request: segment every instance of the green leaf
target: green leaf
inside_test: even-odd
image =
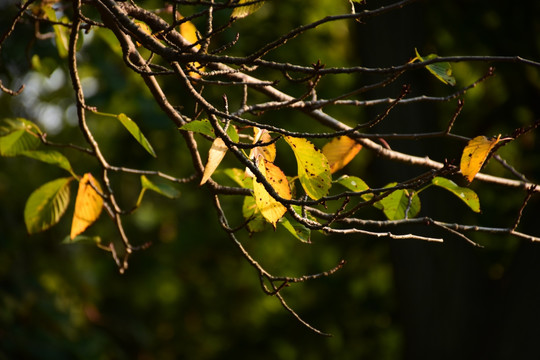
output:
[[[254,4],[250,4],[250,5],[235,7],[231,15],[231,17],[238,18],[243,18],[253,13],[263,6],[265,2],[261,1],[257,3],[253,3],[255,1],[253,0],[239,0],[237,4],[252,3]]]
[[[41,143],[39,136],[41,133],[40,129],[33,123],[23,118],[18,118],[16,119],[4,119],[0,126],[0,155],[5,156],[14,156],[19,155],[25,151],[37,148]]]
[[[51,150],[41,150],[37,151],[25,151],[21,153],[21,155],[41,161],[50,164],[57,166],[67,171],[75,177],[77,176],[73,171],[72,167],[68,159],[61,153],[57,151]]]
[[[252,189],[253,187],[253,178],[246,175],[246,171],[238,168],[228,168],[223,170],[223,172],[240,186],[244,188]]]
[[[55,40],[57,48],[58,53],[61,58],[66,58],[68,55],[69,35],[68,28],[62,25],[53,25],[53,29],[55,33]],[[50,6],[42,6],[41,8],[45,13],[48,18],[52,21],[58,21],[55,10]]]
[[[146,176],[142,175],[141,178],[141,184],[143,188],[154,191],[155,192],[168,198],[172,199],[176,198],[180,196],[180,191],[168,184],[160,183],[155,183],[149,180]]]
[[[357,177],[353,176],[343,175],[335,181],[348,189],[355,192],[361,192],[369,190],[369,186],[361,179]],[[374,196],[370,193],[367,193],[360,196],[365,200],[368,201]]]
[[[436,177],[431,180],[433,184],[447,190],[451,192],[455,195],[461,200],[475,212],[480,212],[480,204],[478,195],[472,190],[468,188],[458,186],[457,184],[450,180],[445,178],[440,177]]]
[[[265,229],[267,222],[261,213],[259,209],[256,204],[254,196],[245,196],[242,208],[242,213],[245,219],[250,221],[247,224],[247,228],[250,234],[257,232],[263,231]]]
[[[434,63],[426,66],[427,70],[433,74],[437,78],[444,83],[453,86],[456,84],[455,78],[452,75],[452,71],[451,64],[447,62],[442,62],[438,63]],[[421,62],[426,61],[438,58],[437,54],[431,54],[424,57],[420,56],[417,50],[415,50],[417,57]]]
[[[31,194],[26,203],[24,213],[24,218],[28,233],[32,234],[46,230],[57,223],[65,212],[69,203],[70,195],[69,183],[74,179],[71,177],[67,177],[54,180],[43,185],[37,189]]]
[[[11,118],[4,118],[0,123],[0,136],[4,136],[9,134],[12,132],[19,130],[25,130],[33,134],[37,137],[43,134],[39,127],[33,122],[23,118],[9,119]]]
[[[227,127],[227,131],[226,132],[230,139],[234,142],[239,142],[239,136],[237,132],[235,127],[231,124]]]
[[[145,136],[143,135],[138,126],[134,121],[124,114],[122,113],[116,116],[116,117],[138,142],[142,145],[144,149],[154,157],[157,157],[154,150],[149,142]]]
[[[421,206],[419,198],[414,190],[409,190],[399,189],[401,190],[396,190],[389,195],[378,202],[378,204],[382,205],[384,213],[389,220],[399,220],[407,218],[414,218],[420,211]],[[391,183],[385,187],[393,187],[398,183]],[[410,209],[409,206],[409,198],[411,198],[410,205]],[[406,213],[408,208],[408,213]]]
[[[91,242],[97,244],[101,244],[102,238],[98,236],[78,235],[72,239],[69,235],[65,237],[61,243],[62,244],[70,244],[78,242]]]
[[[185,124],[184,125],[180,127],[180,130],[192,131],[193,132],[200,133],[208,136],[214,138],[215,136],[214,130],[209,120],[208,119],[204,119],[202,120],[195,120]]]
[[[168,184],[159,183],[159,184],[153,182],[148,179],[145,175],[141,175],[141,184],[142,188],[137,201],[136,206],[137,208],[142,201],[144,194],[146,190],[150,190],[168,198],[172,199],[176,198],[180,196],[180,191],[173,187]]]
[[[311,230],[298,222],[289,220],[289,215],[286,215],[279,220],[279,224],[283,226],[287,230],[296,238],[305,243],[311,243],[310,238]]]
[[[295,138],[286,136],[285,139],[290,146],[294,153],[297,161],[299,180],[307,195],[316,200],[328,194],[328,192],[332,184],[330,169],[327,159],[312,143],[305,139],[301,138]]]

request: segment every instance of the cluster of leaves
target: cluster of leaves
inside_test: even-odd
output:
[[[293,29],[244,57],[220,54],[235,46],[237,39],[226,43],[215,39],[238,20],[252,14],[264,5],[263,1],[241,0],[237,2],[181,2],[190,10],[183,15],[179,11],[180,2],[156,11],[149,11],[134,4],[109,0],[96,0],[86,2],[74,1],[72,18],[54,2],[26,2],[18,16],[22,17],[29,7],[29,18],[52,25],[58,57],[67,63],[75,96],[79,126],[88,146],[52,143],[36,124],[24,118],[4,119],[0,131],[0,156],[24,156],[51,164],[66,170],[70,175],[46,183],[31,194],[25,207],[25,221],[29,234],[43,231],[58,223],[66,211],[70,198],[70,187],[74,180],[79,183],[69,240],[77,240],[99,217],[104,209],[118,229],[124,245],[125,259],[119,262],[115,249],[109,248],[122,272],[127,265],[127,257],[134,249],[125,233],[120,219],[139,208],[147,189],[173,199],[180,194],[174,187],[150,181],[149,176],[154,175],[180,184],[196,178],[212,192],[222,226],[261,277],[263,290],[278,297],[285,308],[290,311],[279,291],[288,284],[331,274],[343,265],[320,274],[295,278],[273,276],[252,258],[237,238],[238,231],[246,227],[250,235],[280,225],[302,242],[311,242],[311,231],[330,233],[365,232],[371,235],[436,240],[413,234],[398,235],[388,232],[369,232],[355,225],[367,220],[358,215],[360,209],[373,207],[382,212],[384,220],[368,220],[380,226],[388,226],[418,218],[421,213],[420,193],[433,186],[445,189],[458,198],[474,212],[480,212],[480,200],[475,192],[452,181],[451,176],[461,173],[470,184],[496,149],[535,127],[519,130],[508,138],[466,137],[451,134],[453,124],[460,112],[459,108],[446,130],[433,134],[403,135],[413,139],[425,137],[446,137],[469,141],[463,150],[459,167],[451,163],[443,164],[391,150],[386,141],[393,135],[361,133],[383,121],[394,108],[406,102],[424,102],[426,97],[407,98],[408,90],[395,99],[377,99],[370,103],[388,105],[372,122],[351,127],[324,112],[325,106],[342,105],[367,106],[367,102],[349,98],[394,83],[406,71],[424,68],[451,90],[457,85],[449,59],[433,54],[422,56],[416,49],[414,58],[402,65],[389,68],[326,68],[319,60],[307,66],[265,59],[267,54],[307,31],[326,23],[350,19],[361,21],[406,5],[411,0],[404,0],[387,7],[356,13],[356,8],[365,5],[363,1],[351,1],[351,13],[325,17],[317,21]],[[159,156],[137,123],[124,113],[107,113],[87,104],[78,71],[79,61],[77,53],[84,44],[83,30],[95,31],[136,75],[140,75],[156,102],[185,139],[196,175],[184,180],[156,171],[111,166],[87,124],[86,112],[117,120],[152,158]],[[391,181],[381,188],[370,187],[361,177],[345,174],[333,179],[366,147],[390,159],[427,166],[432,170],[415,178],[400,182]],[[317,90],[323,76],[366,72],[385,75],[385,79],[327,99],[319,99]],[[257,115],[283,110],[298,111],[331,128],[333,132],[299,132],[244,115]],[[113,171],[139,176],[141,185],[134,208],[128,211],[119,207],[107,174]],[[66,157],[60,152],[42,147],[67,146],[92,156],[102,172],[77,174]],[[225,194],[242,196],[243,225],[235,228],[230,227],[219,197]],[[265,72],[255,73],[261,68],[269,73],[281,72],[286,82],[307,87],[302,95],[293,97],[277,89],[277,81]],[[278,160],[276,143],[288,147],[294,155],[297,172],[290,173]],[[463,225],[438,222],[426,216],[424,224],[435,224],[466,239],[463,233],[472,229]],[[437,101],[448,101],[458,98],[492,75],[487,75]],[[230,188],[211,179],[218,169],[238,185]],[[539,239],[515,231],[519,221],[512,228],[482,230],[515,235],[534,240]],[[201,160],[198,142],[211,142],[205,166]],[[175,89],[182,84],[184,98],[179,101],[165,90],[169,86]],[[242,165],[219,169],[227,153]],[[517,187],[530,186],[527,181],[491,180]],[[85,6],[94,7],[101,16],[92,19],[84,14]],[[219,22],[213,13],[228,10],[225,22]],[[205,20],[205,31],[199,31],[193,22],[200,18]],[[228,110],[229,95],[231,102],[242,104],[235,113]],[[274,101],[264,102],[250,91],[263,93]],[[320,149],[314,145],[313,138],[328,139]],[[38,69],[41,59],[35,54],[31,63]],[[213,91],[224,95],[216,101]],[[254,75],[270,78],[262,81]],[[242,87],[242,96],[234,90]],[[370,139],[380,139],[381,145]],[[290,74],[301,74],[297,79]]]

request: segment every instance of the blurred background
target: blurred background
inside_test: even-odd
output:
[[[134,245],[152,241],[152,247],[131,257],[127,273],[120,275],[110,255],[89,242],[63,243],[69,232],[73,203],[60,223],[45,233],[27,236],[23,219],[24,204],[30,193],[44,183],[69,174],[64,171],[30,159],[0,157],[0,359],[298,359],[540,359],[540,246],[500,235],[468,234],[484,248],[475,247],[455,236],[423,228],[398,228],[396,233],[416,232],[445,238],[444,244],[372,238],[359,235],[333,236],[313,235],[312,244],[302,244],[280,228],[251,236],[244,232],[239,237],[255,258],[273,274],[294,276],[328,270],[344,259],[348,264],[333,276],[285,288],[282,293],[293,309],[313,326],[333,335],[330,339],[312,333],[284,310],[277,299],[263,295],[256,272],[249,266],[219,226],[209,193],[195,183],[175,186],[182,194],[176,201],[148,193],[140,209],[126,219],[126,229]],[[341,22],[321,26],[268,55],[269,59],[308,65],[319,59],[328,66],[387,66],[403,64],[415,56],[415,47],[421,54],[456,55],[517,55],[540,62],[540,2],[460,1],[419,2],[363,23]],[[183,140],[155,104],[139,79],[125,69],[120,56],[105,34],[87,33],[80,54],[80,70],[88,103],[108,113],[126,113],[139,124],[159,155],[151,159],[121,126],[112,119],[90,115],[91,128],[111,164],[163,171],[178,177],[189,176],[192,170]],[[35,40],[33,23],[26,22],[1,46],[0,79],[11,89],[25,83],[26,90],[16,98],[0,93],[0,117],[24,117],[38,123],[52,141],[85,144],[78,128],[69,75],[52,40]],[[495,76],[464,95],[465,106],[452,132],[466,136],[511,134],[513,129],[530,124],[540,116],[540,69],[514,64],[495,64]],[[305,1],[270,2],[220,35],[223,44],[241,35],[231,54],[246,55],[295,26],[351,9],[348,1],[323,0],[307,5]],[[428,189],[422,196],[422,214],[446,221],[497,227],[512,227],[526,192],[475,182],[470,187],[479,194],[483,212],[477,215],[444,190]],[[457,102],[402,105],[372,131],[416,133],[443,129],[452,117]],[[373,188],[419,175],[423,170],[379,159],[364,149],[343,172],[363,178]],[[408,73],[392,86],[360,95],[359,100],[398,96],[402,84],[411,84],[411,95],[447,96],[454,91],[423,69]],[[499,153],[532,181],[540,182],[540,142],[536,131],[501,149]],[[440,161],[458,159],[464,143],[439,140],[389,142],[393,148]],[[323,78],[318,97],[332,97],[382,78],[359,75],[342,75]],[[334,107],[326,110],[351,125],[374,119],[385,107]],[[112,179],[123,207],[133,206],[140,189],[138,177],[115,174]],[[491,63],[458,63],[452,64],[458,87],[465,87],[486,73]],[[540,201],[534,196],[525,211],[519,231],[539,236]],[[290,113],[268,113],[258,119],[305,130],[306,116]],[[96,163],[76,151],[64,150],[78,174],[100,171]],[[189,114],[194,109],[177,83],[163,83],[172,100]],[[119,238],[104,215],[87,233],[109,240]],[[241,199],[223,198],[233,224],[241,224]],[[4,2],[0,6],[0,34],[5,32],[17,9]],[[298,96],[304,87],[284,80],[277,87]],[[490,174],[512,176],[493,160],[485,168]],[[228,90],[232,110],[239,108],[238,89]],[[278,147],[278,158],[284,169],[291,165]],[[149,9],[163,8],[162,1],[147,1]],[[221,89],[208,89],[207,96],[221,98]],[[254,75],[282,78],[280,74],[262,71]],[[367,8],[375,8],[390,2],[369,1]],[[373,210],[365,215],[383,220],[381,212]]]

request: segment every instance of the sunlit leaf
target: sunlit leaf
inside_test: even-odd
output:
[[[238,18],[242,18],[247,16],[253,13],[262,7],[264,3],[264,1],[254,2],[256,0],[239,0],[238,3],[239,4],[253,3],[248,5],[243,6],[235,7],[231,15],[231,17]]]
[[[432,183],[453,193],[454,194],[475,212],[480,212],[480,203],[478,195],[472,190],[464,187],[460,187],[452,181],[448,179],[440,177],[436,177],[432,179]]]
[[[9,118],[5,118],[0,121],[0,137],[7,135],[18,130],[25,130],[36,137],[38,137],[44,133],[41,130],[35,123],[24,118],[17,118],[13,119]]]
[[[72,240],[78,235],[82,233],[99,218],[103,207],[103,199],[94,188],[95,188],[100,192],[102,191],[98,181],[94,179],[90,173],[86,173],[80,181],[79,184],[78,191],[75,203],[75,208],[72,223],[70,236]]]
[[[353,176],[344,175],[339,178],[335,181],[350,190],[356,192],[361,192],[369,190],[369,186],[361,179],[357,177]],[[360,196],[365,200],[368,201],[374,196],[370,193],[367,193]]]
[[[214,130],[209,120],[207,119],[204,119],[200,120],[194,120],[185,124],[180,127],[180,130],[183,130],[190,131],[203,134],[208,136],[214,138],[215,136]]]
[[[230,139],[234,142],[239,142],[239,136],[235,126],[234,126],[231,124],[227,127],[226,132]]]
[[[295,155],[297,162],[299,180],[306,194],[313,199],[319,199],[327,194],[332,184],[330,169],[327,158],[310,142],[306,139],[289,137],[287,136],[285,139],[292,149]]]
[[[0,155],[8,157],[9,156],[14,156],[19,155],[28,150],[32,150],[36,148],[40,145],[40,140],[34,135],[25,130],[17,130],[7,135],[0,137]]]
[[[66,58],[68,55],[69,35],[69,31],[67,27],[60,25],[53,25],[53,29],[55,34],[55,40],[57,48],[58,53],[61,58]],[[50,6],[42,6],[41,8],[45,13],[49,20],[54,21],[58,21],[55,10]]]
[[[262,184],[255,180],[253,186],[255,201],[263,217],[275,227],[276,222],[285,214],[287,210],[285,206],[273,198],[266,190]],[[291,195],[289,185],[286,177],[279,167],[270,162],[266,161],[263,157],[259,157],[257,160],[259,170],[279,196],[285,199],[291,199]]]
[[[245,219],[248,220],[247,227],[250,234],[257,232],[263,231],[265,229],[267,222],[261,213],[257,205],[253,196],[245,196],[244,199],[242,209],[242,213]]]
[[[117,118],[122,124],[131,134],[144,149],[154,157],[156,157],[155,152],[151,145],[145,136],[143,135],[138,126],[134,121],[124,114],[122,113],[116,116]]]
[[[208,160],[205,167],[202,179],[201,180],[200,185],[206,183],[211,176],[219,165],[224,157],[228,149],[223,140],[218,137],[213,142],[209,151]]]
[[[145,176],[141,174],[141,184],[142,188],[135,206],[139,207],[141,203],[146,190],[150,190],[169,198],[172,199],[180,196],[180,191],[173,187],[168,184],[156,183],[152,182]]]
[[[301,241],[306,243],[310,243],[311,230],[302,224],[295,221],[289,220],[288,216],[284,216],[279,220],[279,224],[281,225],[288,231],[296,238]]]
[[[191,44],[195,43],[199,40],[197,34],[197,29],[194,24],[190,21],[185,21],[180,24],[179,29],[180,34]],[[189,63],[189,65],[201,71],[205,71],[203,66],[202,68],[198,62]],[[195,72],[189,72],[189,75],[195,78],[200,78],[199,74]],[[192,47],[196,50],[200,50],[201,46],[202,45],[198,44]],[[179,15],[179,20],[181,20],[183,16]]]
[[[389,220],[399,220],[407,218],[414,218],[420,212],[421,206],[420,200],[416,193],[412,190],[400,189],[394,191],[389,195],[379,201],[378,204],[382,205],[384,213]],[[385,187],[392,187],[396,185],[396,183],[391,183]]]
[[[470,140],[463,151],[460,164],[461,173],[466,177],[469,182],[471,182],[482,167],[494,146],[500,141],[500,134],[498,137],[489,139],[484,136],[478,136]]]
[[[237,168],[229,168],[224,170],[224,173],[241,187],[246,188],[252,189],[253,188],[252,184],[253,178],[250,177],[246,175],[245,171]]]
[[[452,69],[450,63],[446,62],[440,62],[438,63],[434,63],[426,66],[426,69],[442,82],[449,85],[454,86],[456,82],[454,77],[452,75]],[[438,58],[437,54],[431,54],[424,57],[420,56],[417,50],[415,48],[416,55],[418,60],[422,61],[426,61]]]
[[[363,147],[354,140],[349,137],[345,136],[339,136],[341,137],[334,138],[328,143],[324,145],[322,149],[322,153],[327,157],[330,168],[330,171],[332,174],[346,166],[358,153],[361,149]]]
[[[16,156],[21,154],[26,151],[36,149],[41,143],[39,136],[41,132],[35,124],[23,118],[19,118],[15,119],[3,119],[0,125],[0,156]]]
[[[27,157],[31,158],[53,165],[57,166],[69,172],[74,176],[76,176],[68,159],[61,153],[57,151],[53,150],[35,150],[33,151],[25,151],[21,153],[23,155]]]
[[[141,186],[145,189],[151,190],[155,192],[168,198],[172,199],[176,198],[180,196],[180,191],[173,187],[168,184],[160,183],[156,183],[149,180],[146,176],[142,175],[140,179],[141,179]]]
[[[141,30],[146,34],[150,36],[152,36],[152,31],[148,25],[145,22],[141,21],[134,21],[134,22],[139,28]],[[137,41],[136,44],[138,47],[142,45]]]
[[[26,203],[24,213],[24,219],[28,233],[32,234],[43,231],[58,223],[65,211],[69,203],[70,195],[69,183],[74,179],[71,177],[67,177],[54,180],[43,185],[37,189],[31,194]]]
[[[274,143],[266,146],[259,146],[252,149],[250,153],[250,158],[255,159],[259,157],[259,156],[263,156],[266,160],[270,162],[274,162],[276,157],[276,148]],[[266,129],[261,129],[254,127],[254,136],[253,145],[259,142],[263,143],[267,143],[272,141],[272,137]]]
[[[61,243],[62,244],[72,244],[78,242],[89,242],[97,244],[101,244],[102,239],[98,236],[78,235],[74,238],[72,240],[70,236],[66,236]]]

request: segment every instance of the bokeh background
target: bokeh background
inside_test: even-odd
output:
[[[304,320],[334,336],[327,338],[311,333],[282,308],[277,299],[262,294],[257,275],[219,227],[209,193],[194,184],[178,186],[182,196],[174,201],[149,193],[140,209],[126,219],[127,232],[135,245],[152,240],[152,247],[131,257],[128,272],[120,275],[110,255],[91,243],[63,244],[69,232],[73,203],[61,223],[45,233],[27,236],[23,219],[24,203],[32,191],[44,183],[67,174],[61,170],[29,159],[0,157],[0,359],[344,359],[538,359],[540,355],[540,246],[502,235],[470,234],[483,248],[474,247],[456,236],[419,228],[395,229],[400,233],[411,231],[446,237],[443,244],[388,240],[355,235],[341,237],[313,234],[313,244],[302,244],[280,229],[240,238],[253,255],[273,274],[298,275],[328,270],[344,259],[348,264],[333,276],[283,289],[283,295]],[[272,59],[308,65],[319,59],[329,66],[387,66],[401,64],[414,57],[415,47],[423,54],[456,55],[518,55],[540,61],[540,2],[458,1],[419,2],[361,24],[353,22],[324,25],[268,55]],[[90,116],[92,128],[111,164],[159,170],[181,177],[192,173],[185,145],[171,123],[160,112],[139,80],[123,68],[121,58],[103,37],[88,33],[80,55],[80,69],[88,102],[104,112],[125,113],[138,122],[159,155],[156,160],[149,157],[121,126],[109,118]],[[85,144],[77,125],[68,73],[52,41],[35,40],[33,23],[27,22],[1,47],[0,79],[13,89],[24,83],[27,89],[16,99],[0,93],[0,117],[25,117],[39,123],[52,141]],[[466,136],[508,134],[540,117],[540,69],[514,64],[495,64],[497,75],[465,95],[465,106],[453,132]],[[221,35],[223,43],[241,35],[231,54],[248,54],[288,29],[350,8],[348,1],[325,0],[314,3],[294,0],[269,2],[263,8]],[[422,195],[422,214],[443,220],[497,227],[511,227],[525,195],[523,191],[474,182],[471,186],[480,196],[483,212],[477,215],[443,190],[430,189]],[[442,129],[452,117],[456,102],[400,106],[372,131],[414,133]],[[345,171],[376,187],[415,176],[424,170],[382,160],[363,150]],[[500,154],[533,181],[540,182],[540,144],[536,131],[501,149]],[[411,94],[448,95],[453,91],[421,69],[405,75],[396,85],[361,95],[362,100],[398,95],[402,84],[411,83]],[[392,148],[438,160],[458,158],[464,144],[440,139],[428,141],[391,141]],[[319,97],[330,97],[380,79],[363,75],[342,75],[324,78]],[[132,206],[140,189],[137,176],[116,175],[112,177],[123,206]],[[458,86],[466,86],[487,72],[490,63],[459,63],[453,65]],[[327,111],[350,124],[368,121],[384,108],[335,108]],[[534,196],[524,213],[520,230],[539,236],[540,201]],[[305,130],[306,117],[296,114],[267,114],[261,119]],[[99,170],[91,158],[66,149],[66,153],[78,174]],[[105,216],[87,232],[108,239],[118,238]],[[174,83],[163,83],[173,101],[191,112],[194,104],[184,103],[185,93]],[[3,35],[16,9],[7,3],[0,4],[0,31]],[[226,198],[225,207],[236,224],[241,223],[240,201]],[[492,160],[485,171],[502,176],[512,176]],[[300,95],[303,87],[283,81],[280,88]],[[152,9],[164,7],[160,0],[145,2]],[[390,2],[371,0],[367,6],[371,9]],[[382,214],[374,210],[365,215],[382,219]],[[231,107],[240,106],[230,90]],[[284,167],[292,166],[277,150]],[[209,90],[208,96],[222,96],[217,90]],[[38,54],[41,66],[30,59]],[[260,76],[279,76],[261,71]]]

